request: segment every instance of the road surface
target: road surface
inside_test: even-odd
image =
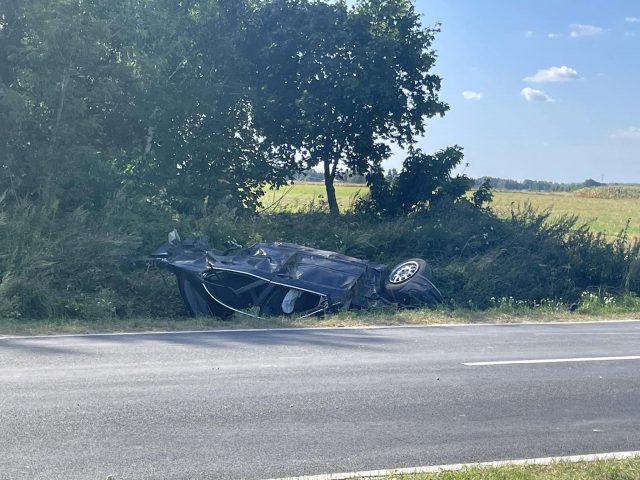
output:
[[[0,479],[115,479],[251,479],[509,459],[640,450],[640,322],[617,323],[415,327],[370,329],[336,329],[29,338],[0,338]]]

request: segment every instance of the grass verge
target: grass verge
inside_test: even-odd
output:
[[[458,471],[445,471],[437,473],[402,475],[395,475],[377,478],[380,480],[509,480],[513,479],[522,480],[640,480],[640,458],[618,460],[601,460],[590,462],[559,462],[548,465],[508,465],[496,467],[471,467]]]
[[[326,327],[406,326],[417,325],[458,324],[544,322],[565,322],[611,320],[640,319],[640,306],[632,305],[633,308],[587,308],[573,312],[548,306],[532,308],[508,304],[482,311],[471,310],[425,309],[399,311],[392,308],[382,308],[365,311],[347,311],[321,317],[299,319],[287,317],[276,317],[265,319],[258,319],[237,315],[226,321],[206,317],[190,318],[132,318],[128,319],[110,318],[89,320],[73,319],[34,320],[18,319],[0,319],[0,336],[110,333],[121,332],[207,330],[224,329],[297,328]]]

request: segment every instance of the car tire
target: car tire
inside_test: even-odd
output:
[[[426,261],[418,258],[413,258],[405,261],[395,266],[391,271],[388,277],[387,282],[390,287],[395,288],[408,282],[418,274],[427,275],[428,266]]]
[[[384,287],[387,294],[392,300],[405,307],[415,307],[423,305],[434,306],[443,302],[443,297],[439,291],[428,278],[431,272],[430,268],[425,260],[417,258],[413,258],[405,261],[395,266],[391,271],[385,282]]]

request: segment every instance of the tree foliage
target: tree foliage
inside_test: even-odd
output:
[[[441,79],[430,72],[435,60],[435,54],[431,47],[437,28],[423,28],[412,3],[407,0],[360,0],[351,8],[343,1],[333,2],[302,0],[275,0],[261,4],[257,20],[247,35],[247,54],[254,68],[254,116],[257,127],[277,147],[279,155],[297,161],[298,168],[322,166],[330,210],[336,214],[338,210],[333,183],[342,173],[341,166],[357,174],[365,174],[380,167],[381,162],[390,155],[390,144],[411,145],[417,136],[424,133],[426,119],[443,114],[449,109],[438,97]]]
[[[131,70],[118,61],[118,54],[101,40],[110,36],[117,4],[110,8],[75,2],[48,2],[36,0],[5,3],[3,37],[3,62],[7,71],[0,89],[2,136],[0,142],[3,187],[9,184],[16,195],[42,195],[45,191],[69,206],[85,205],[97,207],[104,201],[104,194],[116,188],[117,180],[112,169],[113,152],[120,146],[128,147],[124,140],[131,137],[131,126],[127,119],[127,98],[131,93]]]
[[[5,0],[0,5],[0,190],[12,189],[18,197],[50,196],[59,199],[63,209],[99,208],[119,189],[182,212],[225,201],[237,209],[255,210],[265,186],[279,187],[307,168],[322,166],[331,210],[337,212],[333,182],[347,171],[360,176],[376,170],[390,152],[390,145],[410,146],[424,132],[426,120],[449,109],[438,97],[440,78],[430,72],[436,57],[431,47],[437,28],[424,28],[410,0],[359,0],[352,6],[341,0],[208,0],[203,2],[163,0]]]
[[[461,162],[463,158],[463,151],[461,147],[453,146],[437,152],[432,155],[426,154],[419,149],[411,148],[399,173],[385,175],[381,168],[368,174],[368,182],[370,186],[370,195],[359,202],[355,207],[359,210],[390,217],[406,215],[412,212],[426,209],[440,202],[456,202],[473,186],[473,181],[464,175],[453,175],[453,171]],[[486,188],[476,193],[473,198],[476,205],[481,206],[483,202],[490,201],[490,190]]]
[[[213,0],[203,3],[162,0],[56,0],[6,0],[1,4],[0,55],[0,191],[10,188],[19,196],[38,196],[46,193],[60,199],[68,210],[82,205],[97,209],[120,188],[184,212],[208,203],[227,202],[237,208],[255,208],[264,183],[282,184],[291,175],[271,153],[252,125],[247,79],[248,68],[237,47],[252,13],[245,2],[234,0]]]

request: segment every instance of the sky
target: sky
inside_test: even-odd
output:
[[[464,148],[466,164],[459,170],[472,177],[490,176],[520,180],[529,179],[562,182],[579,182],[589,178],[605,182],[640,183],[640,0],[417,0],[415,4],[422,17],[423,25],[443,24],[434,44],[438,57],[434,70],[444,81],[439,97],[451,106],[444,118],[434,118],[428,122],[426,135],[418,143],[425,152],[432,152],[456,143]],[[397,154],[385,163],[386,168],[400,168],[403,155]]]

